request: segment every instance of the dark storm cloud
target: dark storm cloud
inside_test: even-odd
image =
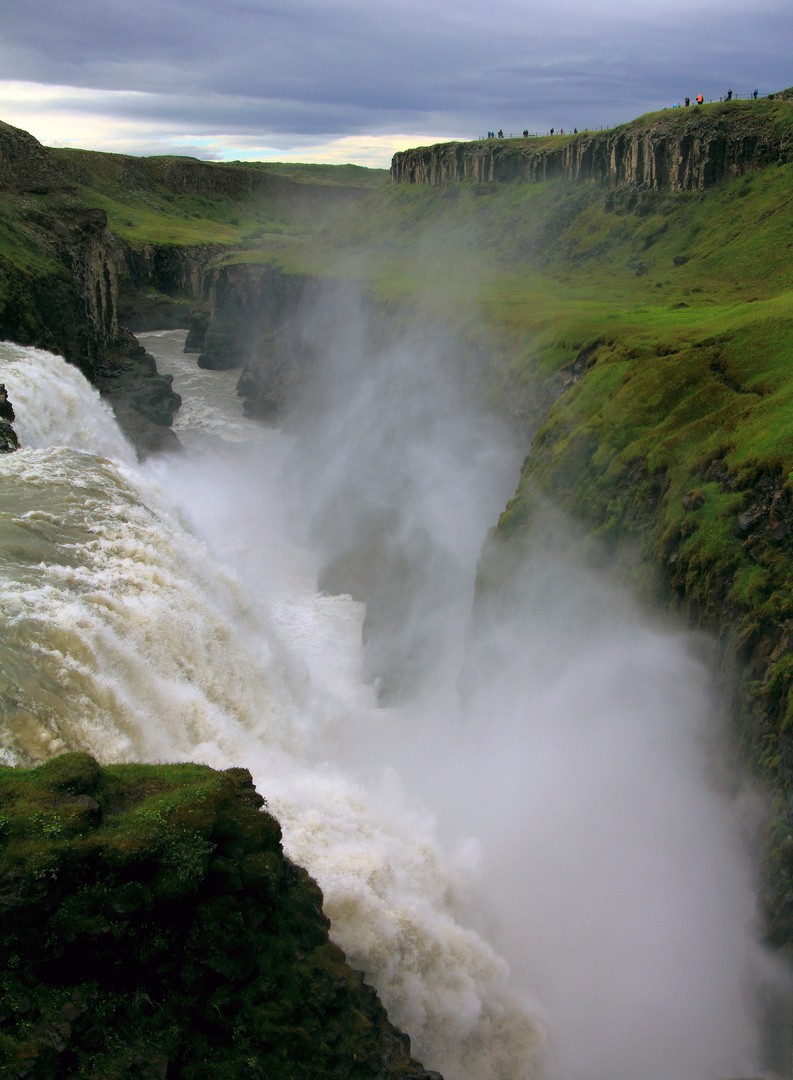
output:
[[[550,7],[500,0],[486,8],[464,2],[424,4],[296,0],[288,4],[252,1],[112,0],[30,0],[6,10],[0,58],[4,78],[111,91],[132,90],[148,92],[141,100],[109,98],[103,107],[127,118],[166,122],[190,134],[335,133],[444,130],[478,135],[487,127],[609,124],[700,92],[718,98],[729,86],[743,94],[758,86],[765,93],[793,83],[788,58],[793,18],[788,0],[688,4],[678,0],[660,0],[654,6],[572,0]]]

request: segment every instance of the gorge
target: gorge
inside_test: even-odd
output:
[[[3,163],[9,219],[2,331],[9,338],[0,371],[14,405],[22,450],[3,458],[9,535],[3,707],[6,761],[29,765],[71,748],[107,761],[189,761],[247,768],[283,826],[287,853],[320,881],[333,938],[366,975],[426,1066],[452,1078],[551,1075],[735,1075],[759,1067],[782,1075],[791,1050],[785,971],[759,943],[787,953],[786,724],[789,679],[786,611],[788,430],[782,413],[788,344],[790,173],[780,132],[788,104],[756,102],[775,160],[748,152],[738,175],[694,196],[621,175],[610,185],[560,180],[360,187],[275,177],[245,167],[129,160],[42,149],[35,176]],[[659,622],[624,587],[718,635],[715,644]],[[57,348],[116,404],[118,420],[147,461],[137,464],[108,411],[75,368],[30,346]],[[181,453],[159,454],[168,426],[149,402],[174,404]],[[89,197],[100,203],[74,233],[52,225]],[[160,239],[169,222],[201,242]]]

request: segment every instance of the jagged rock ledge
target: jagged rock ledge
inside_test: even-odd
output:
[[[88,1080],[124,1076],[143,1080],[228,1078],[302,1080],[443,1080],[411,1058],[409,1038],[394,1028],[376,994],[329,939],[319,886],[282,853],[280,824],[265,809],[245,768],[217,772],[202,765],[120,765],[101,768],[91,756],[71,753],[29,770],[0,768],[0,1072],[24,1080]]]
[[[721,105],[670,110],[649,122],[647,116],[605,132],[537,138],[444,143],[397,152],[392,159],[391,174],[393,183],[441,185],[462,181],[489,182],[564,180],[575,182],[596,181],[615,186],[624,184],[666,191],[704,190],[723,180],[793,160],[793,144],[788,125],[769,118],[767,102],[730,102]],[[793,111],[787,90],[775,96],[778,110],[787,114]]]
[[[7,396],[7,392],[4,384],[0,383],[0,454],[13,452],[20,448],[17,436],[12,424],[15,419],[15,415],[13,407]]]

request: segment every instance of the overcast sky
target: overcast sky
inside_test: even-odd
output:
[[[532,0],[401,0],[26,0],[4,4],[0,41],[0,119],[30,131],[44,143],[143,154],[175,152],[222,160],[241,158],[345,162],[387,166],[395,149],[455,138],[470,139],[500,128],[506,133],[609,126],[698,94],[717,99],[731,87],[737,95],[772,92],[793,85],[793,0],[566,0],[542,4]]]

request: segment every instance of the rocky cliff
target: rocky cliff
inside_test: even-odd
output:
[[[12,404],[8,399],[5,385],[0,382],[0,454],[13,452],[19,449],[19,442],[15,431],[12,425],[15,418],[15,414]]]
[[[793,140],[786,119],[792,108],[780,94],[770,108],[768,102],[726,102],[718,105],[675,110],[643,118],[605,132],[526,139],[486,140],[464,143],[452,142],[395,153],[391,169],[393,183],[440,185],[462,181],[489,182],[564,180],[574,182],[594,181],[614,186],[626,184],[663,191],[703,190],[723,180],[793,159]]]
[[[118,320],[119,275],[124,273],[125,259],[118,241],[109,230],[106,211],[87,204],[75,194],[77,185],[87,178],[76,163],[60,159],[26,132],[0,123],[0,220],[3,226],[0,247],[0,338],[57,352],[81,370],[110,400],[124,429],[142,454],[177,444],[170,427],[179,399],[170,388],[170,382],[157,374],[156,365]]]
[[[262,265],[240,263],[216,268],[208,274],[206,284],[208,315],[203,337],[195,331],[190,350],[199,352],[198,366],[213,369],[228,369],[245,366],[253,380],[254,370],[266,366],[276,333],[284,336],[286,326],[296,315],[302,304],[309,302],[309,293],[318,291],[320,282],[305,275],[284,273],[280,269]]]
[[[374,990],[346,963],[343,951],[330,942],[319,886],[282,853],[280,828],[243,768],[217,772],[200,765],[101,767],[86,754],[66,754],[32,770],[0,768],[0,1073],[30,1080],[138,1078],[145,1080],[222,1078],[245,1080],[277,1076],[290,1080],[442,1080],[410,1057],[410,1040],[391,1025]]]
[[[121,424],[142,453],[176,443],[167,429],[179,401],[129,336],[129,332],[188,326],[191,307],[206,300],[206,288],[223,289],[222,281],[204,282],[204,269],[236,243],[248,250],[267,238],[277,247],[301,239],[308,228],[362,196],[365,188],[354,182],[311,182],[311,175],[294,178],[255,164],[218,164],[180,157],[135,158],[123,155],[44,147],[30,134],[0,122],[0,337],[56,351],[81,369],[111,399]],[[209,328],[205,361],[207,366],[239,364],[240,346],[216,319]],[[246,331],[245,356],[258,324]]]

